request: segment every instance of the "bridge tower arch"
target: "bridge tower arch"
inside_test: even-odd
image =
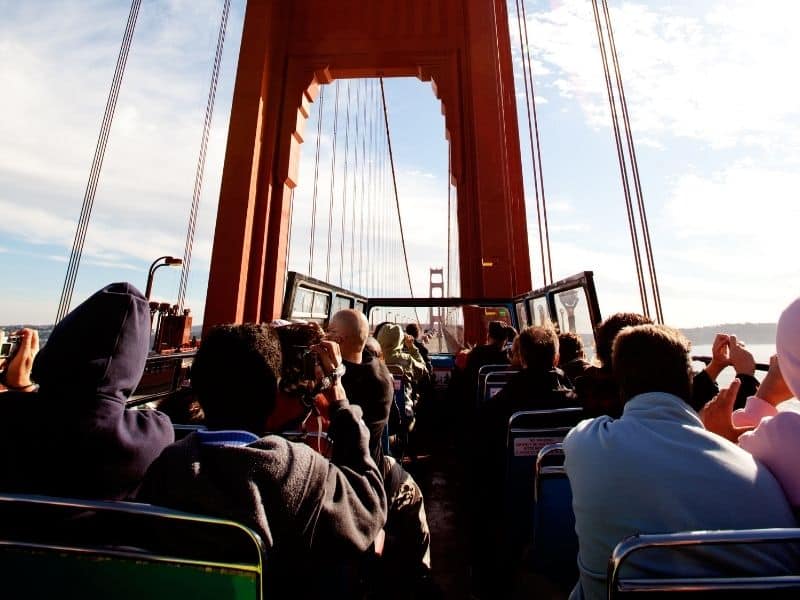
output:
[[[516,106],[506,0],[396,0],[384,2],[351,0],[247,0],[217,216],[204,321],[206,327],[224,322],[267,321],[280,315],[288,250],[292,191],[297,183],[297,172],[306,119],[320,86],[341,78],[414,76],[429,82],[441,102],[450,149],[451,183],[457,188],[460,249],[459,260],[462,296],[511,296],[531,289],[531,282]]]

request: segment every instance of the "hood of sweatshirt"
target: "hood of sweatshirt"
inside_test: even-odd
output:
[[[114,283],[98,291],[68,314],[53,330],[48,340],[35,359],[32,377],[40,386],[40,396],[68,403],[71,409],[95,405],[99,402],[108,401],[124,404],[141,379],[147,358],[150,334],[150,318],[148,302],[138,290],[128,283]]]
[[[795,397],[800,399],[800,298],[798,298],[783,311],[777,325],[776,346],[781,373],[788,387]]]
[[[35,359],[32,377],[41,387],[37,394],[26,394],[24,401],[4,405],[13,422],[0,429],[0,486],[9,491],[65,496],[113,499],[125,498],[136,489],[150,464],[175,437],[168,416],[153,410],[126,409],[125,403],[142,376],[148,351],[150,326],[148,302],[130,283],[116,283],[103,288],[73,310],[56,326],[47,342]]]
[[[403,342],[403,331],[399,325],[390,323],[380,329],[377,339],[381,346],[384,355],[388,355],[402,350]]]

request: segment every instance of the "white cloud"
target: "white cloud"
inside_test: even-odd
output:
[[[646,5],[630,2],[613,3],[611,11],[624,84],[637,142],[651,143],[666,135],[695,139],[716,148],[746,145],[768,148],[774,144],[796,148],[800,142],[800,109],[795,101],[800,87],[796,78],[788,76],[790,57],[800,54],[800,40],[794,28],[800,14],[800,5],[793,2],[772,2],[767,10],[763,4],[743,1],[699,3],[693,7],[694,16],[678,15],[670,5]],[[591,5],[583,0],[565,0],[553,4],[551,10],[527,12],[534,55],[552,70],[552,76],[537,76],[545,89],[554,90],[564,98],[576,100],[592,127],[602,128],[611,126]]]

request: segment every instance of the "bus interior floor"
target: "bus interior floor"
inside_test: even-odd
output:
[[[404,466],[418,483],[423,493],[426,513],[431,534],[431,556],[432,578],[446,600],[460,600],[479,599],[471,590],[470,539],[469,530],[467,464],[460,456],[455,432],[446,425],[446,420],[434,418],[432,423],[425,418],[417,421],[423,425],[414,432],[414,439],[404,460]],[[521,567],[515,574],[511,599],[534,598],[564,600],[569,594],[543,577]],[[481,596],[479,600],[496,600],[497,595]],[[424,427],[425,422],[432,427]]]

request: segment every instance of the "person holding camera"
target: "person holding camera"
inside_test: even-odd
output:
[[[231,519],[249,526],[259,533],[269,551],[267,590],[276,597],[354,597],[360,564],[367,559],[386,521],[387,505],[381,473],[369,454],[369,433],[361,418],[361,408],[350,405],[341,384],[342,358],[337,343],[320,339],[312,324],[292,324],[274,329],[266,324],[217,325],[205,336],[192,365],[192,385],[203,410],[208,430],[194,433],[167,448],[148,471],[137,499],[153,504]],[[329,458],[314,450],[320,446],[291,442],[276,433],[305,428],[313,430],[315,425],[327,430]]]
[[[34,359],[39,350],[39,338],[38,331],[28,328],[24,328],[7,336],[0,330],[0,392],[32,392],[36,390],[36,386],[31,379],[31,375]]]

